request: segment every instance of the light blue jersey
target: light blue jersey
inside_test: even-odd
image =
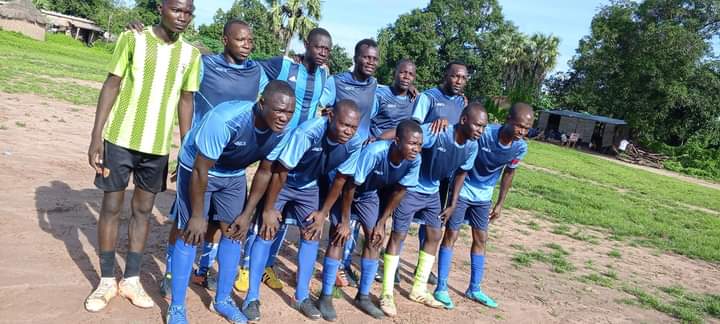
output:
[[[463,96],[449,96],[445,94],[437,87],[425,91],[418,97],[413,112],[412,117],[420,123],[430,123],[438,119],[443,118],[448,120],[448,124],[453,125],[459,123],[460,117],[465,104],[465,100]]]
[[[461,145],[455,142],[455,128],[460,125],[449,125],[446,130],[435,135],[429,130],[430,124],[423,124],[421,127],[423,131],[423,138],[422,161],[418,184],[416,187],[408,189],[411,191],[427,194],[432,194],[438,192],[441,180],[452,176],[458,168],[467,171],[472,169],[474,161],[478,153],[478,146],[477,141],[467,140],[465,144]]]
[[[390,153],[395,145],[393,141],[385,140],[381,140],[372,143],[366,146],[361,152],[354,177],[355,184],[358,186],[357,190],[359,193],[375,191],[389,185],[399,184],[407,188],[417,186],[421,162],[421,157],[418,155],[416,159],[411,161],[407,160],[402,160],[399,165],[394,165],[390,160]]]

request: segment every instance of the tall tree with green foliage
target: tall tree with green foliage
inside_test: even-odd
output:
[[[354,64],[351,57],[341,45],[334,44],[331,50],[330,57],[328,64],[331,73],[334,74],[346,71]]]
[[[309,31],[318,26],[318,22],[321,17],[321,0],[288,0],[284,1],[276,0],[266,0],[270,9],[270,19],[274,33],[282,40],[285,45],[285,55],[290,54],[290,48],[293,37],[297,35],[300,40],[304,41]]]
[[[97,10],[104,10],[112,7],[113,4],[111,0],[33,0],[34,5],[39,8],[52,11],[58,12],[63,14],[81,17],[89,19],[93,19]]]

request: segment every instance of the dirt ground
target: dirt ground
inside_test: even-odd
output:
[[[94,111],[92,107],[77,107],[36,96],[0,93],[0,227],[0,241],[4,245],[0,252],[0,323],[31,323],[52,321],[58,323],[161,323],[168,304],[158,294],[157,282],[164,270],[164,247],[170,226],[165,218],[174,197],[174,185],[158,197],[141,277],[144,285],[159,306],[149,310],[140,310],[118,297],[101,313],[87,313],[83,307],[84,299],[99,280],[96,229],[101,193],[92,184],[93,173],[86,161],[86,152]],[[619,302],[633,297],[618,290],[581,282],[576,278],[593,271],[583,266],[590,259],[599,270],[610,267],[618,274],[618,280],[646,289],[677,284],[697,293],[717,293],[720,286],[719,266],[604,239],[607,235],[598,231],[587,230],[601,240],[594,244],[551,233],[553,223],[522,211],[509,210],[492,227],[484,290],[499,302],[500,308],[492,310],[461,298],[468,282],[470,237],[465,233],[458,242],[450,280],[451,294],[458,307],[451,311],[430,309],[407,300],[411,276],[417,254],[417,241],[412,237],[406,242],[401,267],[402,283],[395,293],[400,316],[381,322],[412,323],[644,323],[675,322],[673,318],[654,310]],[[542,249],[549,242],[558,244],[571,253],[567,258],[577,267],[576,271],[561,274],[553,272],[548,265],[536,262],[529,267],[515,267],[511,259],[520,246],[529,250]],[[294,290],[287,286],[279,292],[262,286],[262,323],[295,322],[307,321],[290,305]],[[207,311],[212,295],[196,286],[188,294],[188,315],[192,322],[223,323],[223,319]],[[344,298],[335,301],[342,323],[364,323],[377,322],[353,307],[354,288],[344,288]],[[293,283],[297,247],[291,241],[282,251],[279,268],[280,276],[286,283]],[[127,226],[122,224],[119,246],[119,269],[124,268]],[[622,250],[622,258],[609,257],[608,252],[614,249]],[[319,291],[320,284],[316,277],[312,283],[312,292]],[[381,285],[375,284],[372,292],[377,295]],[[318,275],[322,264],[316,264]],[[239,302],[244,296],[235,294]]]

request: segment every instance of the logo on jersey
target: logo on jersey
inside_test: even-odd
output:
[[[311,151],[316,152],[321,152],[323,151],[322,147],[313,147],[311,150]]]
[[[486,152],[491,153],[493,152],[488,148],[486,147],[482,147],[481,149]]]
[[[398,106],[394,104],[389,104],[388,103],[387,108],[395,108]]]
[[[443,153],[448,151],[443,147],[438,147],[438,151],[443,152]]]
[[[384,175],[384,172],[380,170],[373,170],[373,174],[374,173],[380,176]]]
[[[239,141],[235,143],[237,146],[245,146],[248,144],[244,141]]]
[[[439,102],[435,104],[437,105],[435,106],[440,107],[444,107],[445,105],[445,103]]]
[[[353,90],[356,88],[352,86],[345,86],[344,89],[345,90],[350,91],[348,90]]]
[[[292,75],[294,76],[291,76],[288,78],[288,82],[296,82],[296,76]]]

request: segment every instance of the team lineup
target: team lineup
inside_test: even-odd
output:
[[[449,310],[455,308],[453,298],[467,298],[485,307],[498,308],[498,303],[481,289],[486,262],[485,250],[490,222],[500,217],[517,168],[529,150],[525,138],[535,119],[532,106],[522,103],[513,104],[503,124],[490,124],[484,105],[463,95],[469,70],[460,60],[447,63],[436,87],[420,92],[414,87],[416,68],[411,57],[396,62],[392,85],[380,85],[373,76],[379,64],[379,45],[371,39],[359,40],[354,49],[352,70],[330,75],[327,66],[332,46],[331,32],[315,27],[305,38],[305,52],[298,60],[280,56],[264,60],[252,60],[253,30],[241,20],[228,21],[223,30],[224,53],[203,55],[181,36],[193,18],[193,0],[163,0],[158,7],[161,23],[147,28],[137,23],[120,35],[99,98],[88,154],[89,163],[95,170],[95,185],[104,192],[98,224],[100,283],[84,302],[87,311],[100,312],[118,294],[142,309],[156,306],[139,281],[139,276],[156,194],[165,190],[167,177],[176,178],[176,199],[168,215],[173,222],[167,245],[165,276],[159,285],[160,293],[170,300],[166,323],[189,323],[185,303],[189,283],[198,284],[216,293],[209,309],[232,323],[258,322],[262,317],[261,283],[277,290],[283,287],[273,268],[289,226],[296,226],[300,232],[293,306],[307,318],[333,321],[358,314],[337,313],[333,304],[335,287],[356,286],[355,307],[376,319],[409,310],[397,309],[394,293],[403,245],[413,222],[420,224],[420,245],[409,299],[425,306]],[[472,235],[467,283],[463,296],[454,296],[448,290],[454,247],[463,224],[469,224]],[[125,192],[132,174],[134,185],[128,229],[128,251],[122,280],[115,279],[117,238]],[[322,260],[320,296],[311,296],[310,287],[326,222],[330,229]],[[171,142],[176,116],[181,138],[176,174],[168,175]],[[354,250],[360,255],[359,279],[351,269]],[[374,280],[383,283],[377,303],[371,293]],[[245,172],[251,165],[258,165],[249,187]],[[242,304],[234,304],[233,290],[246,293]],[[494,189],[499,182],[499,193],[493,203]],[[195,261],[198,250],[202,253],[197,267]],[[217,275],[209,274],[216,261]],[[437,274],[431,271],[437,260]]]

